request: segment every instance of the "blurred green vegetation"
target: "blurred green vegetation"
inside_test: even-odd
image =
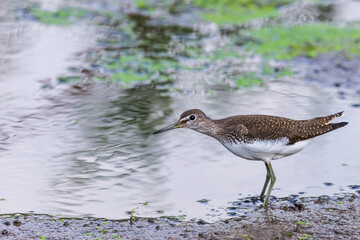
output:
[[[58,83],[73,83],[79,81],[81,79],[80,76],[59,76],[57,80],[58,80]]]
[[[114,61],[106,64],[103,67],[109,71],[111,75],[109,78],[110,81],[119,82],[123,83],[127,88],[132,82],[137,82],[141,81],[150,80],[155,76],[158,81],[164,81],[168,80],[169,73],[173,72],[178,65],[175,61],[163,59],[156,59],[143,56],[139,54],[133,54],[131,55],[125,55],[120,57]]]
[[[150,2],[145,0],[136,0],[135,4],[141,11],[133,15],[120,14],[116,11],[95,10],[90,12],[88,10],[71,7],[62,8],[54,12],[44,10],[34,7],[30,9],[30,13],[43,24],[67,25],[75,23],[82,19],[97,16],[100,21],[96,22],[97,27],[107,29],[109,35],[102,35],[97,39],[98,45],[104,51],[100,58],[96,53],[89,52],[91,62],[109,76],[109,81],[122,83],[125,87],[129,87],[133,83],[148,81],[164,81],[173,80],[172,74],[182,71],[201,71],[207,69],[217,69],[221,65],[221,71],[217,71],[218,76],[208,76],[209,79],[230,79],[239,87],[251,87],[263,84],[264,77],[269,76],[277,78],[295,75],[289,66],[276,71],[268,65],[268,59],[289,60],[299,56],[314,58],[323,53],[338,52],[348,57],[360,56],[360,29],[355,26],[337,26],[333,23],[304,23],[296,25],[279,25],[264,26],[258,29],[246,29],[239,34],[235,32],[225,36],[226,43],[215,46],[213,50],[205,52],[201,41],[206,35],[197,34],[195,29],[172,23],[155,25],[146,23],[156,18],[148,14],[157,8],[168,9],[172,6],[183,6],[189,2],[183,1],[177,5],[173,2],[161,1]],[[201,14],[204,19],[219,24],[235,24],[248,21],[257,18],[280,16],[279,7],[293,2],[293,0],[193,0],[190,4],[197,7],[193,14]],[[264,57],[264,67],[253,72],[233,74],[232,69],[236,68],[236,60],[245,59],[253,53],[257,53]],[[74,82],[81,78],[76,75],[69,77],[58,77],[59,82]],[[182,59],[192,59],[195,64],[185,66],[180,64]],[[176,49],[176,53],[169,55],[171,48]],[[177,43],[171,42],[173,38],[182,40]],[[224,66],[224,61],[230,62]],[[241,35],[245,31],[246,35]]]
[[[288,60],[298,56],[304,56],[313,58],[322,53],[335,52],[341,52],[345,55],[351,57],[351,56],[360,55],[360,29],[353,27],[340,27],[324,23],[317,23],[315,24],[308,24],[296,25],[287,27],[283,26],[279,26],[263,28],[251,31],[252,35],[257,38],[260,39],[261,43],[249,42],[246,45],[247,49],[263,55],[264,57],[280,60]]]
[[[276,17],[280,15],[279,10],[278,12],[277,7],[288,4],[294,1],[290,0],[254,0],[256,1],[245,0],[194,0],[194,5],[198,7],[204,8],[208,11],[202,13],[203,18],[208,21],[214,22],[220,25],[225,24],[233,24],[237,23],[246,22],[253,19],[260,18],[267,18]]]
[[[70,7],[66,7],[53,12],[36,8],[31,8],[30,13],[42,23],[47,24],[63,25],[67,25],[71,24],[80,19],[84,18],[88,12],[84,9]]]
[[[239,87],[243,87],[247,88],[255,86],[260,86],[263,84],[263,80],[260,78],[254,73],[250,73],[243,75],[236,79],[235,80],[236,85]]]

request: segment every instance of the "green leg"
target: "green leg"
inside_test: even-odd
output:
[[[265,164],[267,172],[265,182],[262,190],[260,196],[260,201],[264,202],[264,194],[266,190],[270,179],[270,175],[269,172],[270,172],[269,168],[265,162]]]
[[[269,170],[268,173],[269,175],[270,173],[270,185],[268,189],[266,197],[264,203],[264,207],[267,208],[269,197],[271,193],[273,187],[276,180],[276,177],[271,165],[270,161],[269,163],[265,163],[265,164]]]

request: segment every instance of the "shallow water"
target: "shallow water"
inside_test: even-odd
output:
[[[353,99],[339,100],[336,93],[332,90],[304,81],[299,77],[277,80],[269,79],[264,87],[236,90],[228,83],[209,83],[206,79],[193,88],[193,81],[200,79],[198,73],[186,72],[177,73],[174,85],[181,90],[162,94],[173,83],[143,84],[130,88],[125,88],[118,84],[88,80],[76,85],[57,83],[57,77],[68,73],[70,66],[86,65],[79,54],[95,45],[97,35],[88,25],[79,23],[68,27],[43,25],[34,21],[6,21],[0,17],[0,41],[9,44],[0,50],[0,99],[2,103],[0,110],[0,163],[0,199],[0,213],[31,212],[70,216],[90,216],[116,219],[129,218],[128,212],[134,209],[137,216],[181,216],[186,215],[185,219],[202,218],[211,221],[228,216],[226,208],[240,198],[259,194],[266,174],[264,165],[260,162],[248,161],[234,156],[213,139],[190,130],[177,130],[158,135],[152,135],[153,131],[176,121],[183,111],[193,108],[200,108],[213,119],[238,114],[268,114],[300,119],[330,114],[344,110],[346,114],[338,121],[350,121],[348,126],[315,139],[309,147],[294,156],[274,161],[273,166],[278,179],[272,194],[277,197],[299,194],[303,196],[320,196],[354,191],[347,186],[358,184],[360,167],[358,141],[360,110],[350,106]],[[208,199],[208,203],[198,203],[202,199]]]

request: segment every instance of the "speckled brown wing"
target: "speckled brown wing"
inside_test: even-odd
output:
[[[273,116],[263,115],[246,115],[242,116],[237,116],[238,119],[248,130],[247,134],[243,136],[244,142],[251,142],[257,140],[274,140],[285,137],[289,138],[290,132],[291,134],[292,129],[296,123],[296,121],[291,119]]]
[[[222,127],[218,129],[217,134],[222,137],[227,141],[240,141],[249,143],[258,140],[275,140],[281,138],[285,138],[290,139],[288,145],[320,135],[346,125],[346,122],[327,124],[334,118],[342,115],[342,112],[324,117],[319,117],[307,120],[296,120],[280,117],[264,115],[243,115],[235,116],[219,120],[218,121]]]
[[[221,127],[219,127],[216,133],[217,135],[226,141],[230,141],[232,142],[239,141],[249,143],[260,139],[265,140],[273,140],[284,137],[290,132],[290,127],[294,122],[295,120],[272,116],[264,115],[238,115],[219,120],[216,120]]]
[[[293,144],[299,141],[300,141],[318,136],[344,126],[348,124],[348,122],[330,123],[329,122],[335,118],[338,117],[342,116],[343,112],[338,113],[323,117],[318,117],[307,120],[302,120],[297,122],[296,126],[292,129],[291,133],[289,136],[289,140],[290,140],[289,144]]]

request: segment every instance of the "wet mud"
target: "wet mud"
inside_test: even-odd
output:
[[[360,94],[360,80],[359,57],[348,58],[341,55],[341,53],[330,53],[326,54],[322,54],[315,58],[298,57],[292,61],[292,62],[297,69],[302,74],[305,81],[310,82],[314,82],[320,84],[325,87],[334,88],[338,91],[340,99],[345,99],[347,94],[352,93],[347,97],[355,97],[359,98]]]
[[[252,213],[238,217],[213,223],[208,223],[200,219],[195,219],[183,222],[171,217],[153,218],[136,218],[132,220],[116,220],[85,218],[64,218],[45,215],[30,215],[16,214],[0,216],[1,226],[1,239],[215,239],[346,239],[360,239],[360,198],[358,194],[346,194],[339,196],[335,196],[331,198],[327,196],[299,199],[294,200],[294,198],[273,199],[268,211],[255,202],[251,205],[247,203],[247,207],[252,209]],[[242,205],[241,200],[238,205]]]

